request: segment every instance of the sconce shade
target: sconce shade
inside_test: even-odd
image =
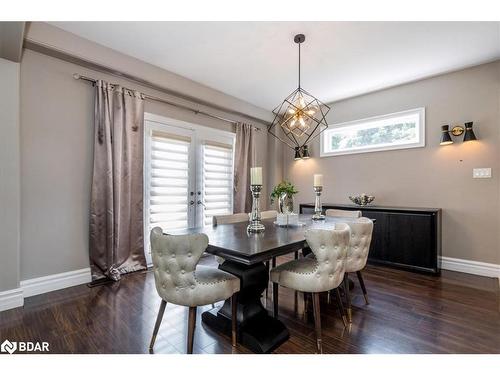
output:
[[[308,149],[308,145],[304,145],[302,149],[302,159],[309,159],[310,157],[309,151]]]
[[[473,122],[467,122],[469,123],[465,123],[465,132],[463,141],[466,142],[466,141],[470,141],[477,140],[477,139],[473,130]]]
[[[295,153],[294,160],[300,160],[301,158],[301,156],[300,147],[296,146],[298,147],[295,147]]]
[[[308,149],[308,145],[303,145],[305,146],[296,146],[294,149],[295,153],[294,160],[307,159],[311,158],[310,157],[310,154]]]
[[[449,133],[449,126],[447,125],[441,126],[442,132],[440,144],[441,145],[448,145],[453,143],[453,142]]]

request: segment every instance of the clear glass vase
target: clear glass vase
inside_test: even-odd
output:
[[[279,213],[285,214],[289,214],[293,212],[294,208],[294,205],[293,196],[286,193],[283,193],[279,196],[278,201],[278,209]]]

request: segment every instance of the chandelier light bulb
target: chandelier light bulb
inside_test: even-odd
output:
[[[311,116],[315,114],[316,113],[316,109],[313,107],[309,107],[306,112],[307,114]]]

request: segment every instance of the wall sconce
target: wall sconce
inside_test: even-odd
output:
[[[469,123],[465,123],[465,133],[463,141],[466,142],[466,141],[470,141],[477,140],[477,139],[473,130],[473,122],[467,122]]]
[[[450,135],[450,134],[456,137],[461,135],[465,133],[463,140],[463,142],[471,141],[473,140],[477,140],[473,130],[473,122],[466,122],[465,125],[465,129],[461,126],[454,126],[450,132],[449,125],[445,125],[441,127],[442,131],[440,145],[448,145],[454,143]]]
[[[295,147],[295,153],[294,160],[307,159],[311,158],[310,157],[310,154],[308,149],[308,145],[304,145],[300,147]]]

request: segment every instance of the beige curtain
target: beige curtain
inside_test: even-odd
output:
[[[91,197],[90,234],[90,261],[93,281],[106,277],[113,280],[119,280],[121,274],[146,269],[143,235],[143,136],[144,102],[140,93],[130,91],[103,81],[97,81],[95,88],[95,108],[94,161]]]
[[[236,123],[236,130],[235,155],[234,182],[234,196],[233,209],[234,213],[249,212],[251,211],[252,201],[250,190],[250,169],[255,163],[255,130],[252,125],[243,123]]]

